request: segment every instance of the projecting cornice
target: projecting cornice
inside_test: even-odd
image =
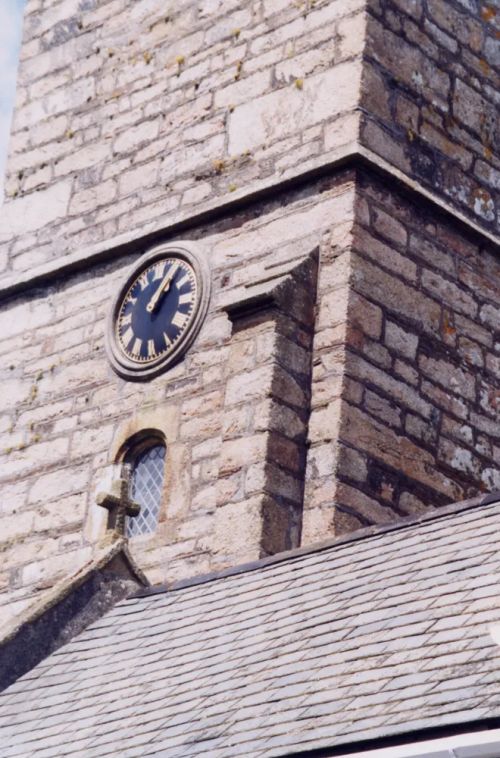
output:
[[[429,203],[437,210],[455,221],[486,244],[500,248],[500,239],[453,206],[366,147],[352,144],[308,161],[284,173],[280,178],[270,177],[234,192],[229,196],[219,197],[205,203],[194,212],[189,211],[172,214],[168,223],[141,230],[139,235],[129,232],[92,246],[82,248],[60,259],[50,261],[21,274],[17,274],[0,282],[0,300],[28,291],[32,288],[49,284],[70,274],[87,269],[93,265],[110,261],[132,253],[141,254],[146,247],[157,241],[171,238],[188,230],[236,212],[251,204],[265,200],[304,184],[336,173],[342,170],[357,169],[374,172],[397,187],[399,191],[406,192]]]

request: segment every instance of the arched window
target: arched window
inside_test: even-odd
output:
[[[166,449],[165,445],[157,440],[150,439],[131,449],[125,461],[130,468],[130,474],[129,497],[140,505],[140,513],[135,517],[128,517],[126,521],[125,532],[128,538],[155,532],[158,524],[163,487]]]

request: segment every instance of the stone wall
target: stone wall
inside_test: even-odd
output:
[[[430,0],[425,3],[418,0],[368,0],[367,40],[363,70],[363,91],[361,102],[364,107],[360,141],[426,187],[442,196],[486,226],[498,230],[498,205],[500,186],[500,160],[498,153],[500,134],[499,110],[500,100],[500,9],[496,3],[455,0]]]
[[[310,407],[312,358],[318,267],[318,248],[296,265],[262,267],[257,275],[261,280],[248,287],[247,293],[231,294],[230,304],[226,305],[232,324],[229,353],[225,372],[226,386],[222,416],[222,439],[217,490],[216,542],[219,561],[226,565],[234,565],[249,557],[269,555],[299,546],[301,534],[306,460],[306,446]]]
[[[105,512],[94,504],[96,490],[128,438],[145,427],[162,431],[168,448],[164,496],[157,534],[132,540],[131,549],[152,583],[183,578],[407,514],[499,487],[499,264],[492,234],[498,185],[496,143],[497,14],[493,6],[460,0],[304,0],[200,0],[167,4],[157,0],[28,0],[18,94],[0,236],[1,292],[0,503],[0,595],[2,618],[25,609],[36,594],[89,561],[105,531]],[[152,242],[177,238],[198,240],[207,252],[214,284],[209,317],[183,362],[149,383],[125,383],[112,372],[104,351],[104,332],[111,301],[128,269]],[[310,280],[293,280],[305,309],[295,311],[293,297],[257,314],[233,309],[257,283],[295,276],[314,261]]]
[[[95,505],[95,491],[126,440],[144,427],[163,431],[168,449],[165,491],[157,534],[133,539],[131,549],[152,582],[166,581],[212,570],[374,523],[382,522],[499,487],[500,460],[498,335],[499,257],[429,204],[398,191],[365,172],[351,171],[310,184],[191,231],[188,237],[202,241],[214,275],[214,292],[208,319],[184,361],[148,384],[125,383],[112,372],[103,349],[105,326],[112,297],[134,256],[88,269],[6,303],[1,315],[2,339],[1,480],[2,599],[16,612],[30,603],[32,595],[88,560],[105,532],[105,512]],[[319,249],[320,259],[314,341],[311,354],[311,316],[303,309],[277,319],[271,312],[228,318],[228,301],[238,303],[244,292],[283,270],[303,266]],[[306,430],[310,449],[304,472]]]
[[[321,0],[292,3],[279,0],[193,0],[167,4],[158,0],[106,0],[61,0],[54,2],[28,1],[0,239],[0,266],[6,279],[93,245],[103,248],[116,236],[139,237],[215,204],[219,198],[243,196],[265,183],[316,168],[363,145],[487,227],[495,229],[500,168],[495,148],[498,141],[499,36],[498,10],[492,5],[443,0],[401,2],[397,0]]]
[[[215,284],[209,315],[197,340],[182,363],[149,383],[131,383],[120,379],[111,369],[104,350],[104,333],[112,298],[135,257],[128,255],[110,264],[95,266],[5,303],[0,314],[1,396],[0,400],[1,572],[1,598],[15,613],[30,603],[34,592],[50,586],[88,560],[105,532],[105,511],[94,504],[96,491],[125,441],[142,428],[156,428],[164,433],[168,450],[165,489],[158,532],[150,537],[139,537],[132,541],[132,551],[152,582],[188,576],[297,545],[300,537],[305,435],[308,417],[308,386],[300,390],[300,373],[307,375],[310,326],[291,330],[285,321],[232,325],[222,305],[284,264],[308,260],[334,225],[338,230],[352,224],[354,208],[353,175],[349,174],[282,195],[274,201],[251,207],[218,222],[190,230],[189,237],[199,239],[207,253]],[[262,526],[265,520],[276,520],[279,508],[292,516],[273,543]],[[247,378],[250,371],[262,372],[250,393]],[[298,381],[295,400],[290,395],[291,382]],[[275,499],[271,509],[267,496]]]
[[[311,443],[306,490],[303,542],[370,524],[378,523],[500,488],[500,381],[499,342],[500,262],[497,250],[477,237],[465,234],[427,202],[396,193],[391,187],[360,174],[351,246],[339,245],[336,237],[323,252],[319,308],[315,339],[312,411],[309,433]]]
[[[162,0],[67,0],[51,3],[28,0],[7,180],[0,240],[4,273],[30,271],[45,262],[126,233],[137,238],[225,196],[237,197],[272,176],[281,177],[322,153],[356,141],[357,127],[352,115],[358,102],[364,22],[364,0],[331,0],[297,5],[279,0],[203,0],[166,3]]]

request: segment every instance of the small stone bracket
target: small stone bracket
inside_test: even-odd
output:
[[[315,248],[310,254],[298,260],[293,260],[284,265],[274,266],[269,266],[264,269],[264,276],[257,281],[234,289],[224,294],[220,299],[219,308],[226,312],[231,322],[255,313],[272,308],[276,308],[280,311],[293,313],[298,285],[305,286],[311,292],[315,291],[315,277],[319,255],[319,249]]]

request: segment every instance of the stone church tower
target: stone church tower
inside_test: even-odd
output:
[[[470,0],[27,0],[17,95],[0,228],[1,361],[0,442],[0,616],[7,629],[30,617],[49,594],[123,555],[122,560],[143,583],[168,583],[234,566],[500,489],[500,266],[497,243],[500,179],[498,107],[500,14],[495,3]],[[142,500],[138,517],[130,501],[125,521],[122,501]],[[158,335],[151,330],[170,312]],[[142,466],[150,478],[140,485]]]

